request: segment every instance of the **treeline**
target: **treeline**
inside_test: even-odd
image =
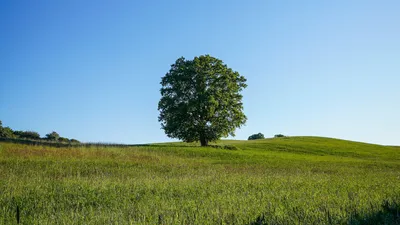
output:
[[[20,131],[16,130],[16,131],[13,130],[9,127],[3,127],[2,125],[2,121],[0,121],[0,138],[7,139],[14,139],[37,140],[61,143],[70,143],[75,144],[80,143],[78,140],[74,139],[70,139],[65,137],[61,137],[58,133],[54,131],[45,135],[45,137],[41,137],[39,133],[34,131]]]

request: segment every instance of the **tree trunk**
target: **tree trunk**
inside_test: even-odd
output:
[[[201,135],[200,138],[201,147],[202,146],[207,146],[208,144],[208,140],[203,136],[205,135]]]

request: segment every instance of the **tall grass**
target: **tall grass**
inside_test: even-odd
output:
[[[213,144],[235,146],[231,149],[209,147],[205,148],[179,143],[125,147],[95,146],[80,146],[60,147],[6,143],[0,143],[0,224],[17,224],[17,206],[21,224],[393,224],[400,223],[400,149],[396,148],[330,139],[310,137],[295,137],[252,141],[226,141]]]

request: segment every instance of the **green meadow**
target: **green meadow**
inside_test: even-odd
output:
[[[209,147],[200,147],[196,144],[178,143],[167,143],[125,147],[114,147],[105,145],[57,147],[0,142],[0,224],[57,224],[254,224],[400,224],[400,147],[385,146],[318,137],[286,137],[249,141],[221,141]]]

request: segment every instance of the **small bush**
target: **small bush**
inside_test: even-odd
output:
[[[248,137],[248,141],[249,140],[264,139],[265,138],[263,134],[261,133],[257,133],[259,134],[254,134]]]
[[[277,134],[273,136],[276,138],[286,137],[284,136],[286,135],[281,134]]]

